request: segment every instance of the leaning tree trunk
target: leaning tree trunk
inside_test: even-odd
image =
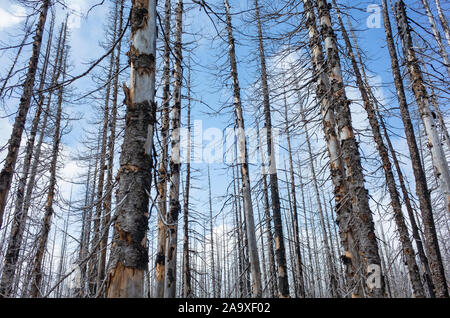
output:
[[[419,228],[415,219],[413,210],[410,199],[410,196],[406,187],[404,178],[395,151],[388,135],[387,129],[380,114],[378,115],[381,125],[383,129],[383,133],[388,145],[389,150],[391,154],[393,161],[395,167],[402,192],[410,223],[412,231],[412,235],[416,243],[418,254],[422,265],[423,271],[423,275],[426,286],[430,297],[435,298],[434,286],[432,281],[432,277],[431,270],[429,264],[428,258],[426,256],[421,237],[419,232]]]
[[[402,246],[403,252],[406,262],[413,291],[413,295],[418,298],[424,298],[425,294],[415,256],[415,252],[411,243],[407,227],[403,216],[401,204],[392,168],[387,149],[384,143],[374,106],[369,97],[369,92],[370,88],[365,86],[359,67],[357,63],[349,37],[341,18],[340,11],[335,0],[331,0],[337,13],[338,20],[355,76],[357,85],[363,101],[363,106],[367,113],[376,146],[382,161],[386,181],[391,200],[392,209],[394,213],[394,217]]]
[[[312,53],[312,57],[313,73],[316,78],[316,98],[320,101],[323,127],[330,163],[331,176],[334,187],[335,211],[337,216],[335,221],[338,225],[341,244],[344,249],[344,253],[341,257],[345,266],[346,277],[349,290],[352,296],[356,298],[362,296],[362,287],[360,283],[361,270],[358,247],[358,238],[353,225],[354,221],[353,219],[351,202],[348,198],[348,189],[347,188],[344,164],[342,160],[340,145],[336,133],[336,125],[332,100],[330,93],[330,81],[326,70],[323,53],[322,45],[319,39],[320,35],[318,31],[315,13],[313,8],[313,4],[311,0],[303,0],[305,14],[309,37],[309,46]]]
[[[299,100],[301,119],[305,136],[309,158],[309,163],[313,184],[314,191],[317,203],[317,208],[319,212],[319,216],[322,230],[323,238],[323,243],[325,247],[325,253],[328,267],[331,291],[332,298],[340,298],[341,296],[338,290],[338,281],[336,276],[337,272],[333,261],[331,255],[331,251],[329,241],[326,233],[323,208],[320,197],[319,188],[314,164],[314,160],[312,150],[308,128],[305,112],[302,102],[302,100]]]
[[[104,210],[103,215],[103,238],[102,236],[99,249],[101,253],[99,265],[99,281],[102,282],[105,278],[106,265],[107,247],[109,230],[106,226],[110,223],[112,207],[112,197],[114,172],[113,172],[116,135],[117,107],[118,99],[118,91],[119,85],[118,85],[120,69],[120,58],[122,41],[120,40],[117,44],[117,49],[115,59],[113,82],[113,87],[112,106],[109,125],[110,135],[108,141],[108,154],[107,169],[106,192],[103,207]],[[117,35],[120,36],[123,31],[123,22],[124,0],[120,0],[119,5],[120,5],[118,30]]]
[[[322,39],[327,53],[326,61],[330,78],[331,90],[337,127],[337,133],[339,141],[341,145],[341,153],[346,172],[346,179],[350,196],[352,198],[353,212],[355,214],[355,231],[358,232],[359,249],[365,277],[367,278],[366,282],[371,282],[372,275],[376,275],[376,279],[373,284],[367,284],[367,296],[372,297],[385,297],[384,279],[381,270],[381,262],[378,251],[378,247],[372,215],[369,204],[368,193],[364,184],[364,178],[358,146],[353,132],[351,114],[349,106],[350,103],[346,96],[342,74],[336,36],[333,29],[329,12],[329,6],[326,0],[317,0]]]
[[[146,248],[145,240],[148,223],[150,190],[152,179],[153,132],[156,119],[155,88],[155,68],[156,46],[156,0],[133,0],[132,4],[130,21],[131,25],[131,45],[128,54],[131,66],[130,81],[130,89],[124,85],[127,106],[125,124],[124,138],[120,161],[120,168],[119,193],[116,213],[117,217],[114,225],[115,231],[111,251],[110,262],[111,266],[108,274],[106,286],[106,294],[108,298],[133,298],[144,297],[144,276],[148,263],[148,252]]]
[[[10,234],[2,271],[0,287],[0,297],[8,297],[12,290],[13,284],[12,284],[15,273],[26,222],[27,216],[23,213],[24,197],[25,190],[30,170],[33,154],[35,142],[41,118],[45,96],[42,92],[45,86],[46,78],[51,50],[53,34],[54,20],[52,18],[44,61],[40,77],[39,94],[35,116],[34,116],[30,133],[26,147],[22,173],[18,183],[15,206]],[[59,60],[57,55],[56,60]]]
[[[417,144],[413,127],[408,108],[403,82],[396,50],[393,37],[387,6],[386,0],[382,0],[383,17],[387,42],[391,60],[391,67],[397,92],[397,97],[410,155],[412,168],[414,175],[416,187],[416,193],[419,199],[420,208],[425,231],[431,238],[436,237],[436,231],[432,211],[430,195]],[[436,240],[425,240],[425,247],[431,263],[431,259],[437,260],[436,255],[440,254]],[[434,268],[439,268],[435,266]]]
[[[248,246],[251,270],[252,284],[252,296],[258,298],[262,297],[262,289],[260,265],[257,245],[252,202],[248,160],[247,142],[245,136],[245,128],[237,69],[234,40],[232,29],[229,2],[225,0],[227,30],[229,49],[228,53],[231,67],[231,75],[233,83],[233,94],[234,98],[237,136],[240,155],[240,163],[242,179],[242,188],[246,228],[249,246]]]
[[[168,135],[170,118],[169,102],[170,98],[170,57],[171,51],[170,44],[171,10],[171,0],[165,0],[165,7],[164,30],[164,52],[163,56],[164,62],[163,75],[164,85],[163,83],[162,113],[161,137],[162,141],[158,175],[158,207],[159,211],[158,218],[158,241],[155,268],[156,283],[155,288],[155,297],[160,298],[164,297],[165,273],[165,257],[166,251],[167,229],[163,221],[167,216],[167,189],[168,149],[169,139]]]
[[[376,113],[383,132],[384,137],[385,139],[395,167],[402,192],[403,198],[409,218],[412,231],[412,235],[416,243],[418,253],[422,266],[424,279],[429,295],[433,298],[435,297],[434,288],[431,277],[431,272],[428,260],[425,253],[422,240],[419,233],[419,228],[415,219],[414,213],[410,199],[410,195],[406,187],[405,182],[396,153],[391,142],[388,132],[378,108],[378,102],[372,91],[370,89],[368,92],[376,107]],[[348,21],[354,42],[365,86],[369,88],[369,82],[365,70],[363,62],[361,57],[353,30],[349,21]]]
[[[450,28],[448,24],[447,20],[443,12],[442,8],[440,4],[440,0],[435,0],[435,3],[437,8],[439,19],[441,23],[448,45],[450,46]]]
[[[284,102],[286,138],[287,139],[288,151],[289,166],[290,188],[292,199],[292,209],[293,227],[294,243],[295,257],[296,265],[298,269],[298,281],[297,286],[298,292],[298,296],[305,299],[305,286],[303,270],[302,254],[300,248],[300,233],[298,221],[298,212],[295,180],[292,153],[291,139],[290,134],[288,116],[288,110],[286,98],[286,93],[284,93]]]
[[[410,81],[413,83],[412,88],[428,140],[428,145],[431,154],[436,178],[438,179],[447,207],[447,209],[450,213],[450,169],[447,162],[444,151],[439,139],[439,135],[430,108],[430,102],[423,76],[413,45],[408,19],[403,1],[398,1],[396,5],[398,20],[398,29],[403,45],[404,55],[410,76]]]
[[[443,44],[441,35],[437,28],[435,20],[430,8],[428,1],[429,0],[421,0],[421,1],[423,5],[427,16],[435,39],[439,49],[439,53],[441,56],[446,69],[449,76],[450,78],[450,63],[445,46]]]
[[[181,106],[182,70],[182,32],[183,0],[178,0],[176,11],[176,27],[174,49],[175,62],[174,73],[174,104],[172,108],[172,130],[170,168],[170,180],[169,209],[167,217],[167,243],[165,277],[165,286],[164,294],[165,298],[174,298],[176,293],[177,246],[178,218],[181,208],[179,199],[180,189],[180,128]]]
[[[277,274],[276,276],[275,260],[273,244],[273,239],[271,222],[269,198],[267,180],[265,171],[263,170],[262,175],[262,188],[264,204],[264,220],[266,227],[265,231],[267,236],[267,248],[269,263],[268,265],[269,269],[269,281],[270,297],[275,298],[278,293]],[[264,163],[264,154],[263,147],[259,133],[259,126],[257,122],[257,139],[260,157],[261,164]],[[263,164],[262,167],[264,169]]]
[[[23,86],[23,90],[14,124],[9,142],[8,150],[3,168],[0,174],[0,228],[2,227],[3,221],[3,216],[7,201],[8,194],[10,189],[14,173],[16,163],[19,152],[20,145],[26,121],[28,112],[33,94],[33,90],[35,81],[35,77],[38,66],[41,47],[47,14],[50,4],[50,0],[43,0],[39,18],[36,28],[32,50],[32,55],[29,62],[27,74]]]
[[[190,163],[191,161],[191,86],[191,77],[190,58],[189,63],[187,83],[187,91],[188,89],[187,98],[188,103],[187,106],[187,129],[188,133],[187,138],[187,152],[186,175],[186,179],[184,195],[184,212],[183,216],[184,226],[183,249],[183,297],[188,298],[192,296],[191,277],[190,257],[189,242],[189,205],[190,193],[191,171]]]
[[[102,202],[104,194],[105,173],[105,169],[107,146],[108,130],[110,119],[110,113],[111,87],[113,76],[115,57],[115,53],[114,49],[110,56],[108,73],[106,80],[105,99],[103,113],[103,122],[102,129],[98,137],[101,141],[100,143],[99,172],[96,197],[97,195],[93,230],[94,234],[92,242],[92,249],[94,253],[90,260],[93,264],[89,279],[90,285],[90,292],[93,297],[98,294],[101,285],[104,278],[104,270],[100,273],[100,268],[105,266],[101,263],[101,252],[95,248],[99,246],[101,228],[102,212],[103,205]],[[112,46],[115,43],[117,35],[117,28],[115,24],[112,36]],[[115,3],[114,22],[117,22],[117,2]]]
[[[450,174],[449,167],[442,148],[434,121],[429,106],[429,97],[423,79],[423,75],[418,63],[412,41],[404,3],[401,0],[396,3],[396,8],[398,20],[398,30],[402,41],[405,59],[409,71],[412,88],[423,124],[428,138],[428,146],[430,150],[433,162],[436,177],[439,181],[447,206],[448,211],[450,212]],[[449,295],[436,232],[434,225],[433,214],[425,216],[424,220],[425,235],[429,244],[427,250],[431,268],[433,272],[433,280],[436,290],[437,297],[448,297]]]
[[[253,1],[255,5],[256,19],[258,34],[259,52],[261,71],[261,77],[263,96],[264,112],[267,148],[269,161],[269,180],[274,226],[275,253],[277,261],[280,298],[290,297],[289,292],[289,284],[286,260],[286,253],[284,243],[283,227],[282,223],[280,201],[278,186],[278,178],[276,168],[276,163],[274,150],[272,125],[271,120],[271,111],[266,63],[259,7],[258,0]]]
[[[42,266],[48,240],[48,236],[50,232],[51,223],[54,212],[53,204],[56,187],[56,177],[58,159],[59,155],[61,136],[61,122],[63,98],[63,87],[60,87],[58,91],[57,112],[56,111],[55,126],[53,140],[52,153],[50,167],[50,178],[44,216],[38,242],[37,250],[33,266],[33,279],[30,291],[30,296],[33,298],[41,297]],[[66,19],[66,23],[62,26],[63,30],[61,50],[59,58],[58,67],[61,68],[62,76],[62,82],[64,82],[66,73],[67,61],[66,41],[67,23]]]

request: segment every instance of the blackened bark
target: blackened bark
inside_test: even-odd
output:
[[[13,177],[20,146],[21,140],[25,125],[33,93],[36,72],[38,67],[42,41],[47,15],[50,4],[50,0],[43,0],[40,10],[40,16],[36,28],[32,50],[32,55],[29,62],[27,75],[23,86],[23,90],[14,124],[9,142],[8,150],[3,168],[0,174],[0,228],[2,227],[4,210],[5,210],[8,195]]]

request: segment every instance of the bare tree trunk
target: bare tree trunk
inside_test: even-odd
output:
[[[0,228],[2,227],[4,211],[7,203],[7,199],[13,177],[20,146],[21,140],[27,117],[28,112],[32,98],[36,72],[38,67],[39,59],[43,35],[48,11],[50,4],[50,0],[43,0],[40,10],[40,16],[36,28],[32,50],[32,55],[30,59],[27,74],[23,86],[23,90],[14,124],[9,142],[8,150],[3,168],[0,174]]]
[[[114,156],[116,136],[117,107],[118,93],[119,84],[118,86],[120,67],[121,41],[118,42],[115,58],[115,62],[113,80],[113,87],[112,106],[109,125],[110,134],[108,142],[107,169],[106,193],[103,205],[103,229],[102,233],[106,230],[108,233],[104,234],[101,240],[99,249],[101,253],[99,265],[99,280],[100,284],[104,281],[105,277],[108,236],[109,230],[109,229],[104,228],[110,223],[112,207],[112,198],[114,171],[113,172],[114,160]],[[123,33],[123,22],[124,0],[119,0],[118,4],[119,8],[118,30],[116,34],[119,35]]]
[[[208,165],[208,186],[209,208],[209,214],[210,236],[210,242],[211,248],[210,250],[211,254],[210,258],[211,256],[212,288],[212,294],[215,299],[216,296],[216,289],[217,284],[216,279],[215,256],[214,247],[214,232],[213,221],[212,200],[211,185],[210,170]]]
[[[168,229],[165,276],[165,285],[164,296],[167,298],[174,298],[176,291],[176,275],[178,218],[181,208],[179,200],[180,184],[180,134],[179,130],[180,126],[181,106],[182,70],[182,32],[183,0],[178,0],[176,11],[176,25],[174,49],[175,62],[174,73],[174,104],[172,110],[172,130],[170,168],[170,180],[169,209],[167,219]]]
[[[308,226],[308,220],[306,211],[306,207],[303,180],[301,170],[302,172],[301,166],[299,170],[299,176],[300,190],[302,201],[302,205],[304,221],[304,226],[306,234],[306,245],[308,253],[308,261],[309,277],[310,283],[311,297],[315,297],[315,286],[316,284],[314,276],[314,266],[312,266],[312,250]]]
[[[409,70],[411,83],[413,83],[412,88],[415,97],[428,139],[428,143],[433,161],[435,174],[440,184],[442,192],[446,201],[448,211],[450,212],[450,173],[448,164],[443,151],[429,106],[429,99],[423,79],[423,75],[418,63],[412,43],[412,39],[410,33],[410,28],[407,19],[405,6],[402,0],[396,2],[396,10],[398,18],[398,29],[402,42],[407,66]],[[428,256],[433,274],[433,279],[436,290],[437,297],[449,297],[440,250],[432,214],[425,216],[424,221],[426,237],[430,245],[434,247],[428,249]]]
[[[45,254],[47,243],[51,225],[51,221],[54,211],[53,207],[56,184],[56,173],[61,137],[61,122],[63,98],[63,87],[60,87],[58,91],[57,111],[55,121],[55,129],[53,139],[52,154],[50,168],[50,179],[47,197],[46,201],[44,217],[42,223],[42,227],[39,239],[38,247],[33,266],[33,281],[31,286],[30,295],[33,299],[42,296],[41,290],[42,268],[42,261]],[[62,82],[64,82],[66,73],[67,61],[66,41],[67,23],[67,18],[66,21],[62,26],[63,33],[58,64],[61,69],[62,75]]]
[[[2,271],[2,279],[0,285],[0,297],[9,297],[13,286],[12,281],[14,277],[17,263],[22,242],[27,216],[24,212],[23,206],[24,204],[24,195],[32,161],[35,142],[43,109],[44,97],[43,90],[45,86],[46,79],[52,43],[54,22],[54,17],[52,17],[52,21],[49,32],[44,62],[41,72],[39,90],[40,91],[37,103],[37,107],[35,115],[33,119],[32,126],[26,147],[22,173],[18,183],[16,194],[16,199],[12,225],[7,249],[5,253],[5,258]]]
[[[133,0],[132,4],[130,21],[131,25],[131,45],[128,54],[131,66],[130,83],[129,89],[124,85],[127,109],[124,138],[120,162],[120,170],[119,193],[117,211],[118,215],[114,225],[115,231],[110,259],[111,266],[108,274],[106,286],[106,294],[108,298],[136,298],[143,297],[144,289],[144,276],[148,263],[148,253],[145,242],[148,219],[149,196],[152,178],[152,162],[154,125],[156,120],[156,106],[154,101],[155,87],[156,29],[156,0]]]
[[[427,16],[435,39],[439,49],[439,54],[441,55],[444,65],[446,68],[448,74],[450,77],[450,63],[444,44],[443,44],[441,35],[437,28],[435,20],[430,8],[428,1],[429,0],[421,0],[421,1],[423,5]]]
[[[267,149],[269,161],[269,180],[274,225],[275,243],[275,253],[277,261],[280,298],[290,297],[289,292],[289,282],[287,273],[286,258],[286,254],[284,244],[284,239],[280,205],[280,201],[278,187],[278,179],[276,169],[276,164],[272,134],[271,111],[268,83],[265,54],[264,50],[262,30],[258,0],[254,0],[258,33],[259,53],[261,68],[261,76],[264,104],[264,113],[266,134]]]
[[[359,281],[362,274],[360,269],[361,265],[358,248],[358,238],[354,228],[354,217],[347,187],[344,164],[341,155],[341,146],[336,133],[336,123],[335,119],[330,85],[330,81],[327,74],[321,41],[319,41],[320,35],[317,28],[316,16],[314,10],[312,0],[303,0],[309,37],[309,46],[312,53],[313,74],[316,78],[316,98],[320,101],[324,134],[327,144],[328,155],[330,159],[330,168],[332,180],[334,187],[335,211],[337,216],[336,221],[339,227],[339,233],[342,247],[344,248],[344,255],[340,256],[345,265],[345,269],[347,280],[349,290],[353,297],[361,297],[363,291]]]
[[[268,247],[269,269],[269,279],[270,297],[274,298],[277,296],[278,292],[277,276],[276,271],[274,251],[273,244],[273,239],[271,221],[269,199],[268,188],[266,174],[265,170],[262,171],[263,188],[264,212],[266,228],[267,242]],[[261,140],[259,133],[259,125],[257,125],[257,130],[258,148],[259,148],[261,164],[264,170],[264,157]]]
[[[293,164],[292,153],[291,141],[289,127],[288,114],[288,110],[286,98],[286,94],[284,93],[284,112],[285,117],[286,125],[285,125],[288,148],[289,170],[290,176],[290,189],[292,198],[293,229],[295,252],[296,265],[298,270],[298,289],[299,297],[305,298],[305,285],[303,275],[303,268],[302,257],[300,249],[300,239],[298,219],[298,213],[295,181]]]
[[[102,211],[103,206],[102,202],[104,194],[105,174],[106,166],[105,168],[106,158],[108,133],[108,129],[110,120],[110,110],[111,90],[111,86],[113,78],[115,55],[115,51],[113,50],[110,56],[108,71],[106,81],[105,100],[104,104],[103,123],[102,129],[99,136],[101,142],[99,162],[100,167],[99,172],[97,188],[97,200],[93,229],[94,234],[92,242],[92,248],[95,252],[90,261],[91,261],[93,265],[89,280],[90,282],[90,292],[92,296],[97,295],[105,275],[104,268],[100,274],[100,268],[105,266],[101,262],[101,255],[102,251],[94,247],[99,245],[101,229]],[[116,25],[118,13],[117,8],[118,4],[116,1],[114,11],[114,28],[112,36],[111,43],[114,44],[117,37],[117,27]]]
[[[435,298],[434,286],[432,280],[432,276],[428,260],[425,253],[422,240],[419,233],[419,228],[417,224],[415,219],[413,210],[403,176],[396,154],[391,142],[386,128],[383,120],[379,114],[378,114],[381,125],[382,125],[384,136],[386,140],[395,166],[402,191],[403,197],[411,225],[412,233],[414,239],[417,247],[419,258],[422,264],[424,280],[427,287],[428,292],[431,298]]]
[[[414,174],[416,187],[416,193],[419,199],[420,208],[426,237],[425,246],[433,277],[433,282],[439,281],[440,273],[439,256],[440,254],[432,209],[430,196],[416,140],[409,112],[401,73],[390,22],[386,0],[382,0],[383,15],[386,37],[391,60],[391,66],[397,93],[398,101],[411,159],[412,169]]]
[[[450,29],[446,18],[441,7],[440,0],[435,0],[435,2],[437,9],[439,18],[448,44],[450,47]]]
[[[402,209],[392,168],[387,149],[384,143],[373,104],[369,97],[368,91],[371,87],[365,85],[354,54],[350,39],[341,18],[339,8],[334,0],[332,0],[334,6],[337,13],[337,17],[352,65],[356,79],[356,83],[363,100],[363,104],[368,116],[369,123],[371,127],[375,143],[383,164],[383,168],[385,173],[385,177],[391,200],[391,203],[397,228],[402,246],[403,252],[407,265],[414,296],[418,298],[424,298],[425,294],[421,280],[419,270],[416,262],[414,249],[410,240],[408,230],[402,213]]]
[[[252,204],[251,189],[248,162],[248,157],[247,144],[244,131],[245,129],[240,92],[235,52],[234,39],[232,32],[232,28],[229,3],[225,0],[225,4],[229,50],[229,57],[231,69],[231,75],[233,82],[233,89],[237,134],[240,156],[240,163],[242,179],[242,190],[243,196],[246,227],[249,247],[248,245],[251,270],[252,284],[252,293],[253,297],[258,298],[262,297],[262,289],[260,265],[256,239],[256,234]]]
[[[336,122],[337,126],[337,133],[341,146],[341,153],[346,172],[346,180],[348,184],[348,188],[353,204],[353,213],[356,213],[354,226],[358,234],[358,244],[365,276],[368,282],[371,279],[373,272],[376,272],[376,281],[372,284],[367,284],[367,296],[372,297],[385,297],[383,276],[381,272],[381,261],[378,252],[378,247],[376,239],[373,220],[368,198],[368,192],[365,187],[359,151],[353,131],[349,101],[346,97],[341,69],[336,37],[331,22],[331,18],[329,12],[329,6],[326,0],[317,0],[319,18],[321,26],[321,33],[327,55],[326,58],[330,80]]]
[[[165,273],[165,257],[166,251],[167,229],[162,219],[167,217],[167,186],[168,152],[169,136],[168,136],[170,117],[170,108],[169,104],[170,98],[170,53],[171,55],[170,42],[171,14],[171,0],[165,0],[165,6],[164,29],[164,53],[163,57],[164,61],[163,76],[164,83],[163,86],[162,111],[162,121],[161,132],[162,144],[161,155],[159,165],[158,178],[158,207],[159,211],[158,220],[158,240],[157,253],[155,265],[156,276],[155,297],[161,298],[164,297]]]
[[[395,167],[402,192],[403,198],[410,222],[413,237],[416,243],[420,261],[422,262],[424,280],[430,297],[435,298],[434,289],[431,277],[431,273],[428,261],[424,251],[422,240],[419,233],[419,228],[415,219],[414,214],[409,195],[396,153],[391,142],[388,132],[383,119],[378,109],[377,100],[371,90],[369,88],[368,92],[375,104],[376,112],[379,122],[383,131],[383,134],[385,139]],[[349,21],[348,21],[354,42],[365,86],[369,87],[368,81],[362,60],[353,30]]]
[[[188,103],[187,112],[187,128],[188,132],[187,141],[187,152],[186,175],[186,181],[184,195],[184,227],[183,250],[183,297],[188,298],[192,296],[191,279],[190,257],[189,242],[189,210],[191,167],[190,169],[191,155],[191,78],[190,57],[189,62],[187,85],[187,91],[188,89],[187,98]]]
[[[447,206],[447,209],[450,213],[450,169],[444,153],[433,117],[431,113],[429,102],[430,102],[424,81],[423,76],[413,45],[409,24],[407,20],[406,10],[403,1],[397,1],[396,6],[398,21],[398,29],[403,45],[404,55],[410,76],[410,81],[413,83],[412,88],[428,140],[428,147],[430,151],[434,167],[435,175],[438,180]]]

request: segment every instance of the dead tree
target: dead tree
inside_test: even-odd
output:
[[[230,10],[228,0],[225,0],[227,30],[229,49],[228,53],[230,62],[231,71],[231,75],[233,83],[233,91],[236,123],[241,173],[242,179],[242,191],[247,235],[249,247],[248,245],[251,270],[252,282],[252,296],[259,299],[262,295],[262,289],[260,265],[257,247],[256,234],[254,220],[252,201],[250,180],[248,162],[248,158],[247,143],[244,132],[245,128],[240,91],[235,50],[235,42],[233,37]]]
[[[0,285],[0,295],[7,298],[10,294],[13,286],[12,281],[14,277],[15,273],[26,222],[28,216],[23,209],[25,196],[25,191],[31,167],[36,138],[43,109],[45,96],[43,92],[45,85],[51,51],[53,35],[54,17],[52,17],[44,60],[40,76],[39,93],[36,110],[33,120],[29,138],[27,142],[21,177],[18,182],[18,186],[16,192],[16,198],[13,217],[13,221],[2,271],[2,279]],[[58,56],[55,60],[58,61]]]
[[[280,201],[278,185],[278,180],[276,168],[276,164],[274,149],[274,144],[271,117],[271,109],[269,93],[267,70],[260,14],[260,10],[258,0],[254,0],[256,19],[258,34],[258,41],[261,75],[261,79],[263,94],[263,108],[265,123],[267,149],[269,161],[269,180],[274,227],[275,253],[277,261],[280,298],[290,297],[289,292],[289,284],[286,261],[286,255],[284,243],[283,227],[282,223]]]
[[[46,202],[42,224],[42,228],[39,235],[37,251],[33,263],[33,280],[31,284],[30,295],[33,298],[42,296],[41,286],[42,274],[42,264],[47,245],[48,237],[50,232],[52,217],[54,213],[54,209],[53,207],[57,178],[56,173],[60,147],[61,135],[61,124],[62,114],[63,94],[64,88],[62,85],[58,90],[58,96],[55,122],[50,169],[50,178]],[[62,78],[62,82],[65,82],[67,63],[67,59],[68,53],[66,47],[67,19],[61,28],[61,35],[62,39],[61,44],[61,52],[59,55],[58,67],[61,68]]]
[[[369,96],[369,91],[370,87],[365,85],[362,75],[358,66],[350,39],[341,18],[340,10],[335,0],[332,0],[335,9],[342,34],[352,66],[356,81],[357,86],[363,100],[363,105],[368,117],[369,122],[377,149],[382,161],[386,181],[390,196],[396,224],[402,246],[403,252],[408,268],[409,274],[414,296],[420,298],[426,297],[421,280],[419,270],[416,262],[414,249],[410,240],[408,230],[402,212],[402,208],[392,168],[387,149],[384,143],[377,117],[374,106]]]
[[[165,257],[166,251],[167,229],[163,221],[167,216],[167,185],[168,153],[169,137],[168,135],[170,119],[170,56],[171,52],[170,43],[171,13],[171,0],[165,0],[164,34],[164,52],[163,57],[164,61],[163,74],[163,95],[161,109],[162,107],[161,132],[162,145],[158,174],[158,207],[159,211],[158,218],[158,242],[155,269],[156,281],[155,292],[155,296],[161,298],[164,296],[165,275]]]
[[[326,71],[325,59],[316,20],[316,15],[314,11],[313,2],[309,0],[304,0],[303,4],[306,17],[306,24],[308,29],[309,45],[312,56],[311,60],[313,67],[313,74],[316,81],[315,89],[317,101],[320,101],[322,118],[322,124],[327,145],[327,149],[330,162],[330,171],[334,189],[334,193],[336,221],[339,227],[339,234],[344,253],[341,258],[345,266],[346,278],[349,291],[353,297],[361,297],[363,291],[360,282],[360,272],[361,262],[359,257],[358,244],[358,234],[353,225],[354,221],[351,203],[347,195],[348,191],[348,186],[345,182],[346,178],[344,164],[341,155],[341,146],[336,133],[336,122],[335,118],[330,85],[330,80]]]
[[[22,137],[27,117],[28,112],[33,94],[35,79],[38,66],[43,35],[48,11],[50,4],[50,0],[44,0],[40,9],[40,16],[36,28],[32,50],[32,55],[29,62],[27,74],[23,86],[23,90],[14,124],[9,142],[8,143],[8,151],[6,156],[4,165],[0,174],[0,228],[2,227],[3,221],[3,214],[6,206],[8,194],[11,186]]]
[[[402,0],[396,2],[396,11],[398,19],[398,30],[402,41],[405,61],[408,68],[413,91],[419,111],[428,139],[428,146],[430,150],[433,162],[436,177],[439,181],[444,198],[447,206],[447,209],[450,213],[450,173],[448,164],[441,144],[439,138],[434,120],[429,107],[429,97],[424,82],[422,73],[413,47],[409,24],[407,18],[405,6]],[[431,213],[428,215],[423,215],[423,219],[426,239],[429,243],[429,248],[427,248],[428,256],[433,274],[433,279],[436,290],[437,297],[449,297],[442,260],[434,224],[433,216]]]
[[[170,170],[170,179],[169,208],[167,216],[167,232],[165,279],[164,298],[174,298],[176,293],[177,236],[178,228],[178,218],[181,208],[179,199],[180,191],[180,170],[181,166],[180,159],[180,133],[181,99],[182,77],[182,44],[183,4],[183,0],[178,0],[176,10],[176,25],[174,49],[175,64],[174,71],[174,86],[173,93],[174,95],[172,111],[172,124],[171,155],[169,164]]]
[[[152,175],[153,132],[155,123],[156,105],[154,101],[155,91],[156,23],[156,0],[134,0],[132,4],[130,21],[131,25],[131,42],[128,54],[131,68],[130,81],[130,89],[124,85],[127,108],[126,112],[124,138],[120,160],[119,181],[119,191],[117,207],[117,218],[114,224],[115,232],[111,249],[110,264],[106,285],[106,294],[108,298],[120,298],[143,297],[144,289],[144,276],[148,263],[148,254],[145,241],[148,219],[149,200]]]

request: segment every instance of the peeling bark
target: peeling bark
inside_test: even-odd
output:
[[[133,0],[131,12],[131,43],[128,55],[131,64],[130,83],[130,88],[125,90],[127,96],[126,100],[127,108],[126,113],[124,138],[120,160],[117,218],[114,225],[115,233],[112,244],[109,269],[106,285],[106,294],[108,298],[139,298],[144,296],[144,276],[148,263],[148,252],[146,246],[146,232],[148,225],[149,196],[152,179],[152,165],[153,135],[155,122],[156,106],[154,101],[155,91],[155,82],[156,30],[156,0]]]
[[[398,19],[398,30],[402,41],[404,54],[410,77],[412,84],[412,88],[423,124],[428,138],[428,146],[430,150],[436,176],[439,181],[443,195],[446,201],[448,211],[450,212],[450,174],[449,167],[439,140],[435,124],[429,106],[429,97],[423,79],[423,75],[418,63],[412,41],[404,3],[401,0],[396,3],[396,11]],[[448,289],[445,277],[444,270],[432,213],[423,215],[425,233],[428,243],[427,251],[431,269],[433,274],[433,280],[436,290],[437,297],[449,297]]]

